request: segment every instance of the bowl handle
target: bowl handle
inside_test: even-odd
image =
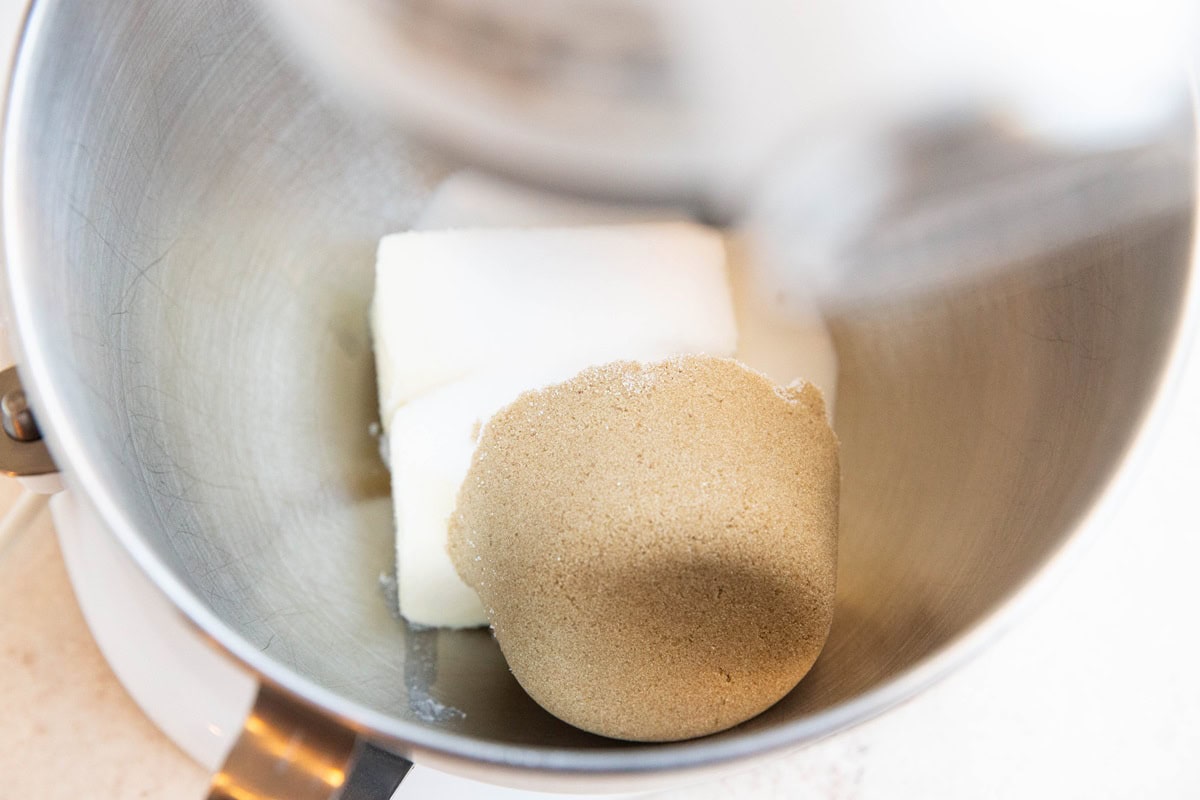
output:
[[[264,683],[260,687],[255,703],[238,738],[221,769],[212,780],[208,800],[382,800],[389,800],[412,765],[410,761],[374,745],[288,693]]]
[[[44,441],[22,385],[16,366],[10,366],[0,371],[0,459],[0,472],[21,481],[30,491],[40,494],[52,494],[62,489],[57,467]]]

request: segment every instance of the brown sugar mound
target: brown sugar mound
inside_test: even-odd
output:
[[[569,724],[610,737],[642,741],[679,740],[724,730],[771,707],[807,673],[825,642],[833,612],[839,487],[837,441],[827,422],[822,395],[813,385],[782,389],[733,360],[696,356],[651,363],[619,362],[585,370],[567,382],[524,394],[487,422],[459,497],[448,545],[458,571],[485,603],[499,644],[517,680],[540,705]]]

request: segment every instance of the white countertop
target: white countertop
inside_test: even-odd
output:
[[[880,718],[754,770],[660,797],[715,799],[783,797],[846,798],[1200,798],[1200,578],[1200,349],[1195,349],[1153,447],[1105,530],[1094,539],[1042,604],[992,649],[929,691]],[[0,549],[0,798],[201,798],[208,776],[149,723],[117,683],[91,639],[69,585],[48,514],[42,513]],[[12,41],[22,4],[15,0],[0,0],[0,42]],[[0,478],[0,515],[20,495],[16,483]],[[422,796],[419,767],[396,797]],[[518,797],[519,792],[464,792],[463,796]]]

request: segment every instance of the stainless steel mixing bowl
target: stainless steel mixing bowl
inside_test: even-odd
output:
[[[838,604],[829,644],[811,674],[776,707],[735,729],[696,741],[650,746],[609,741],[571,728],[542,711],[520,690],[487,632],[414,631],[390,613],[378,583],[393,561],[389,481],[368,428],[377,413],[367,314],[376,239],[408,225],[437,181],[455,166],[387,129],[349,118],[286,63],[244,0],[42,0],[33,10],[16,68],[5,133],[4,222],[10,305],[24,379],[57,462],[150,577],[201,630],[292,699],[400,754],[430,758],[502,782],[530,774],[567,777],[672,772],[746,758],[801,744],[888,708],[994,638],[1046,568],[1084,528],[1143,427],[1181,335],[1191,288],[1191,203],[1110,230],[982,282],[847,313],[831,321],[842,368],[836,412],[844,479]],[[1179,186],[1190,191],[1192,174],[1179,171]]]

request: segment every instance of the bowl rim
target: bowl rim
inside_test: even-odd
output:
[[[1200,323],[1200,285],[1196,268],[1200,257],[1200,202],[1193,209],[1190,256],[1177,315],[1152,390],[1120,455],[1113,462],[1091,503],[1044,562],[969,630],[948,641],[937,653],[917,662],[867,692],[797,720],[732,737],[589,751],[490,742],[402,720],[345,698],[267,656],[214,614],[154,553],[109,490],[103,474],[85,448],[64,397],[51,381],[47,350],[39,340],[36,320],[22,301],[29,294],[30,246],[17,177],[23,157],[19,132],[27,126],[30,65],[44,52],[44,30],[54,2],[30,2],[12,63],[3,114],[2,195],[0,202],[0,245],[4,254],[10,334],[24,385],[40,414],[43,432],[71,487],[79,489],[129,556],[203,638],[253,672],[257,679],[283,689],[337,723],[406,754],[471,773],[484,766],[505,771],[555,773],[574,777],[693,771],[795,748],[853,726],[907,700],[975,657],[1012,627],[1055,586],[1089,540],[1108,521],[1135,474],[1140,471],[1178,387]],[[1194,74],[1190,83],[1193,110],[1199,108]],[[1196,172],[1196,196],[1200,196],[1200,168]]]

